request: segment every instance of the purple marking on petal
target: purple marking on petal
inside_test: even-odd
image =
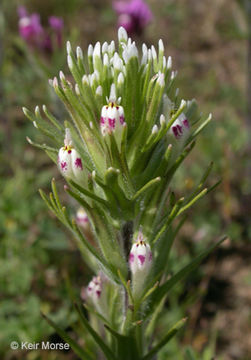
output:
[[[138,258],[142,266],[144,264],[145,260],[145,256],[141,255],[138,255]]]
[[[178,130],[176,126],[174,126],[173,125],[172,130],[176,138],[180,137],[179,136]]]
[[[133,263],[134,259],[134,254],[132,253],[130,253],[129,258],[129,262],[130,264]]]
[[[92,287],[89,286],[87,289],[88,291],[92,291]]]
[[[62,170],[65,171],[67,170],[67,163],[64,161],[63,160],[60,164]]]
[[[186,120],[183,120],[183,125],[187,128],[189,128],[189,124],[188,119],[184,119]]]
[[[99,298],[100,298],[101,294],[101,291],[99,290],[97,290],[96,293]]]
[[[76,167],[80,169],[81,170],[83,170],[82,162],[80,158],[78,158],[74,161],[76,162],[74,163]]]
[[[178,125],[176,126],[179,134],[180,136],[183,132],[182,126]]]
[[[115,119],[108,118],[108,123],[110,127],[114,129],[115,127]]]
[[[72,150],[68,150],[68,154],[71,154]]]
[[[121,116],[120,116],[119,120],[120,118],[120,124],[123,124],[125,119],[123,115]]]
[[[152,261],[152,252],[150,252],[149,255],[149,261]]]
[[[100,124],[103,125],[105,124],[105,120],[104,117],[101,116],[100,120]]]

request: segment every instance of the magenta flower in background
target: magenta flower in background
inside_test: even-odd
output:
[[[130,35],[135,34],[140,35],[152,19],[152,13],[148,5],[142,0],[132,0],[128,1],[121,0],[113,2],[113,9],[117,12],[118,16],[118,27],[123,26],[127,31]]]
[[[57,43],[58,47],[61,48],[62,46],[62,34],[64,26],[64,23],[62,17],[50,16],[48,20],[49,25],[56,35]]]
[[[48,54],[52,53],[55,48],[55,44],[58,48],[62,48],[62,33],[64,25],[62,18],[54,16],[49,16],[48,22],[50,29],[45,29],[41,24],[40,19],[40,15],[36,13],[29,14],[24,6],[20,6],[18,9],[19,21],[19,33],[21,37],[25,40],[27,44],[44,52]]]
[[[58,32],[62,31],[64,26],[63,19],[59,17],[54,16],[50,16],[48,21],[51,28]]]
[[[44,30],[40,22],[40,18],[39,14],[35,13],[29,15],[26,10],[25,7],[19,7],[18,9],[19,21],[19,31],[20,35],[25,41],[31,45],[37,45],[40,41],[44,33]]]

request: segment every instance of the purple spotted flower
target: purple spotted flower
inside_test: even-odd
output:
[[[80,156],[73,146],[70,131],[67,127],[66,129],[66,133],[64,141],[64,146],[60,148],[58,155],[58,166],[60,171],[62,175],[68,179],[70,179],[77,182],[83,179],[83,166],[82,161]]]
[[[133,244],[129,255],[129,264],[132,274],[137,277],[139,276],[145,278],[149,272],[151,268],[152,264],[152,254],[150,246],[144,239],[142,232],[140,231],[137,238],[137,242]]]
[[[108,104],[102,107],[100,121],[100,126],[101,134],[105,137],[108,135],[113,133],[118,147],[120,147],[121,143],[123,128],[126,124],[125,121],[124,110],[122,106],[118,104],[117,100],[113,97],[110,96],[110,99]],[[114,88],[114,84],[113,83],[112,88]]]
[[[95,276],[95,278],[94,276],[89,284],[88,283],[87,290],[87,296],[95,303],[99,301],[101,297],[102,291],[102,285],[101,276]]]
[[[183,138],[187,138],[187,136],[189,133],[189,122],[187,118],[184,113],[181,113],[179,116],[172,125],[171,127],[171,131],[177,140]]]
[[[140,35],[152,19],[152,13],[148,5],[142,0],[131,0],[129,1],[119,0],[113,2],[113,9],[117,12],[118,16],[118,26],[124,27],[130,35],[135,34]]]

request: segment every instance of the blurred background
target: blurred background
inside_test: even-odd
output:
[[[172,56],[174,69],[178,70],[177,86],[184,99],[196,98],[203,114],[213,112],[213,121],[200,137],[197,146],[176,177],[173,189],[178,196],[192,189],[212,159],[215,167],[207,183],[212,184],[222,178],[222,183],[217,189],[193,207],[179,236],[170,261],[174,272],[212,241],[227,232],[229,240],[203,263],[201,267],[171,294],[165,307],[173,310],[160,320],[158,331],[162,332],[182,316],[188,316],[188,326],[159,354],[159,359],[196,359],[251,360],[251,248],[250,237],[251,149],[249,135],[251,126],[250,73],[251,43],[250,36],[251,8],[250,1],[224,0],[149,0],[137,7],[130,1],[92,0],[1,0],[0,7],[0,251],[0,359],[34,359],[77,359],[71,351],[11,351],[10,341],[39,342],[43,341],[62,342],[41,317],[40,311],[48,313],[63,329],[80,331],[69,299],[68,278],[77,295],[88,282],[91,275],[85,266],[72,238],[47,209],[38,193],[38,187],[49,191],[51,178],[55,177],[62,193],[64,183],[56,168],[45,154],[27,143],[26,135],[35,141],[41,140],[34,127],[23,117],[22,106],[30,108],[44,104],[63,120],[66,114],[48,84],[48,79],[62,71],[68,73],[65,54],[65,41],[70,39],[74,49],[79,44],[85,52],[88,44],[116,38],[117,26],[123,24],[137,43],[157,44],[159,38],[163,39],[167,54]],[[72,204],[73,217],[76,210]],[[66,203],[68,198],[63,194]]]

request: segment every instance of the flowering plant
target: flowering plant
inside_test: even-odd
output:
[[[67,43],[68,65],[75,82],[75,86],[61,73],[49,82],[66,107],[70,117],[63,124],[45,106],[36,108],[34,113],[24,107],[24,112],[38,130],[48,137],[49,144],[38,144],[28,139],[31,144],[44,150],[57,165],[66,182],[65,191],[83,208],[73,220],[66,207],[61,204],[55,180],[52,180],[52,193],[48,196],[40,189],[40,193],[50,209],[73,234],[87,264],[95,275],[80,295],[84,299],[90,322],[88,322],[79,298],[73,300],[81,322],[88,335],[88,340],[83,348],[44,314],[47,320],[70,345],[81,359],[96,359],[90,337],[96,344],[100,358],[113,359],[135,359],[152,360],[184,324],[185,319],[181,319],[159,339],[155,334],[159,316],[165,309],[165,301],[173,287],[199,265],[200,261],[212,251],[219,243],[211,246],[171,277],[168,259],[173,242],[184,222],[183,213],[198,200],[213,189],[217,184],[210,188],[202,188],[212,168],[211,163],[192,193],[177,200],[170,188],[174,174],[195,145],[195,139],[211,120],[211,114],[205,120],[198,114],[196,102],[179,99],[179,94],[174,85],[177,72],[173,71],[171,57],[166,58],[162,39],[158,45],[158,51],[153,45],[150,49],[143,43],[141,56],[135,44],[128,36],[124,28],[118,30],[118,47],[116,51],[115,42],[89,45],[87,58],[78,46],[75,55],[69,42]]]
[[[134,34],[139,35],[143,32],[145,27],[149,24],[153,17],[152,13],[148,5],[142,0],[132,0],[128,2],[123,0],[115,0],[113,3],[113,7],[116,12],[118,16],[118,25],[124,27],[128,34],[132,35]]]
[[[43,52],[47,54],[50,54],[58,48],[61,49],[62,47],[62,33],[64,25],[62,18],[54,16],[50,16],[48,20],[49,28],[45,29],[42,25],[40,19],[40,15],[37,13],[28,14],[28,13],[25,7],[21,6],[18,9],[19,21],[18,25],[19,29],[19,35],[23,38],[27,45],[33,48]]]

